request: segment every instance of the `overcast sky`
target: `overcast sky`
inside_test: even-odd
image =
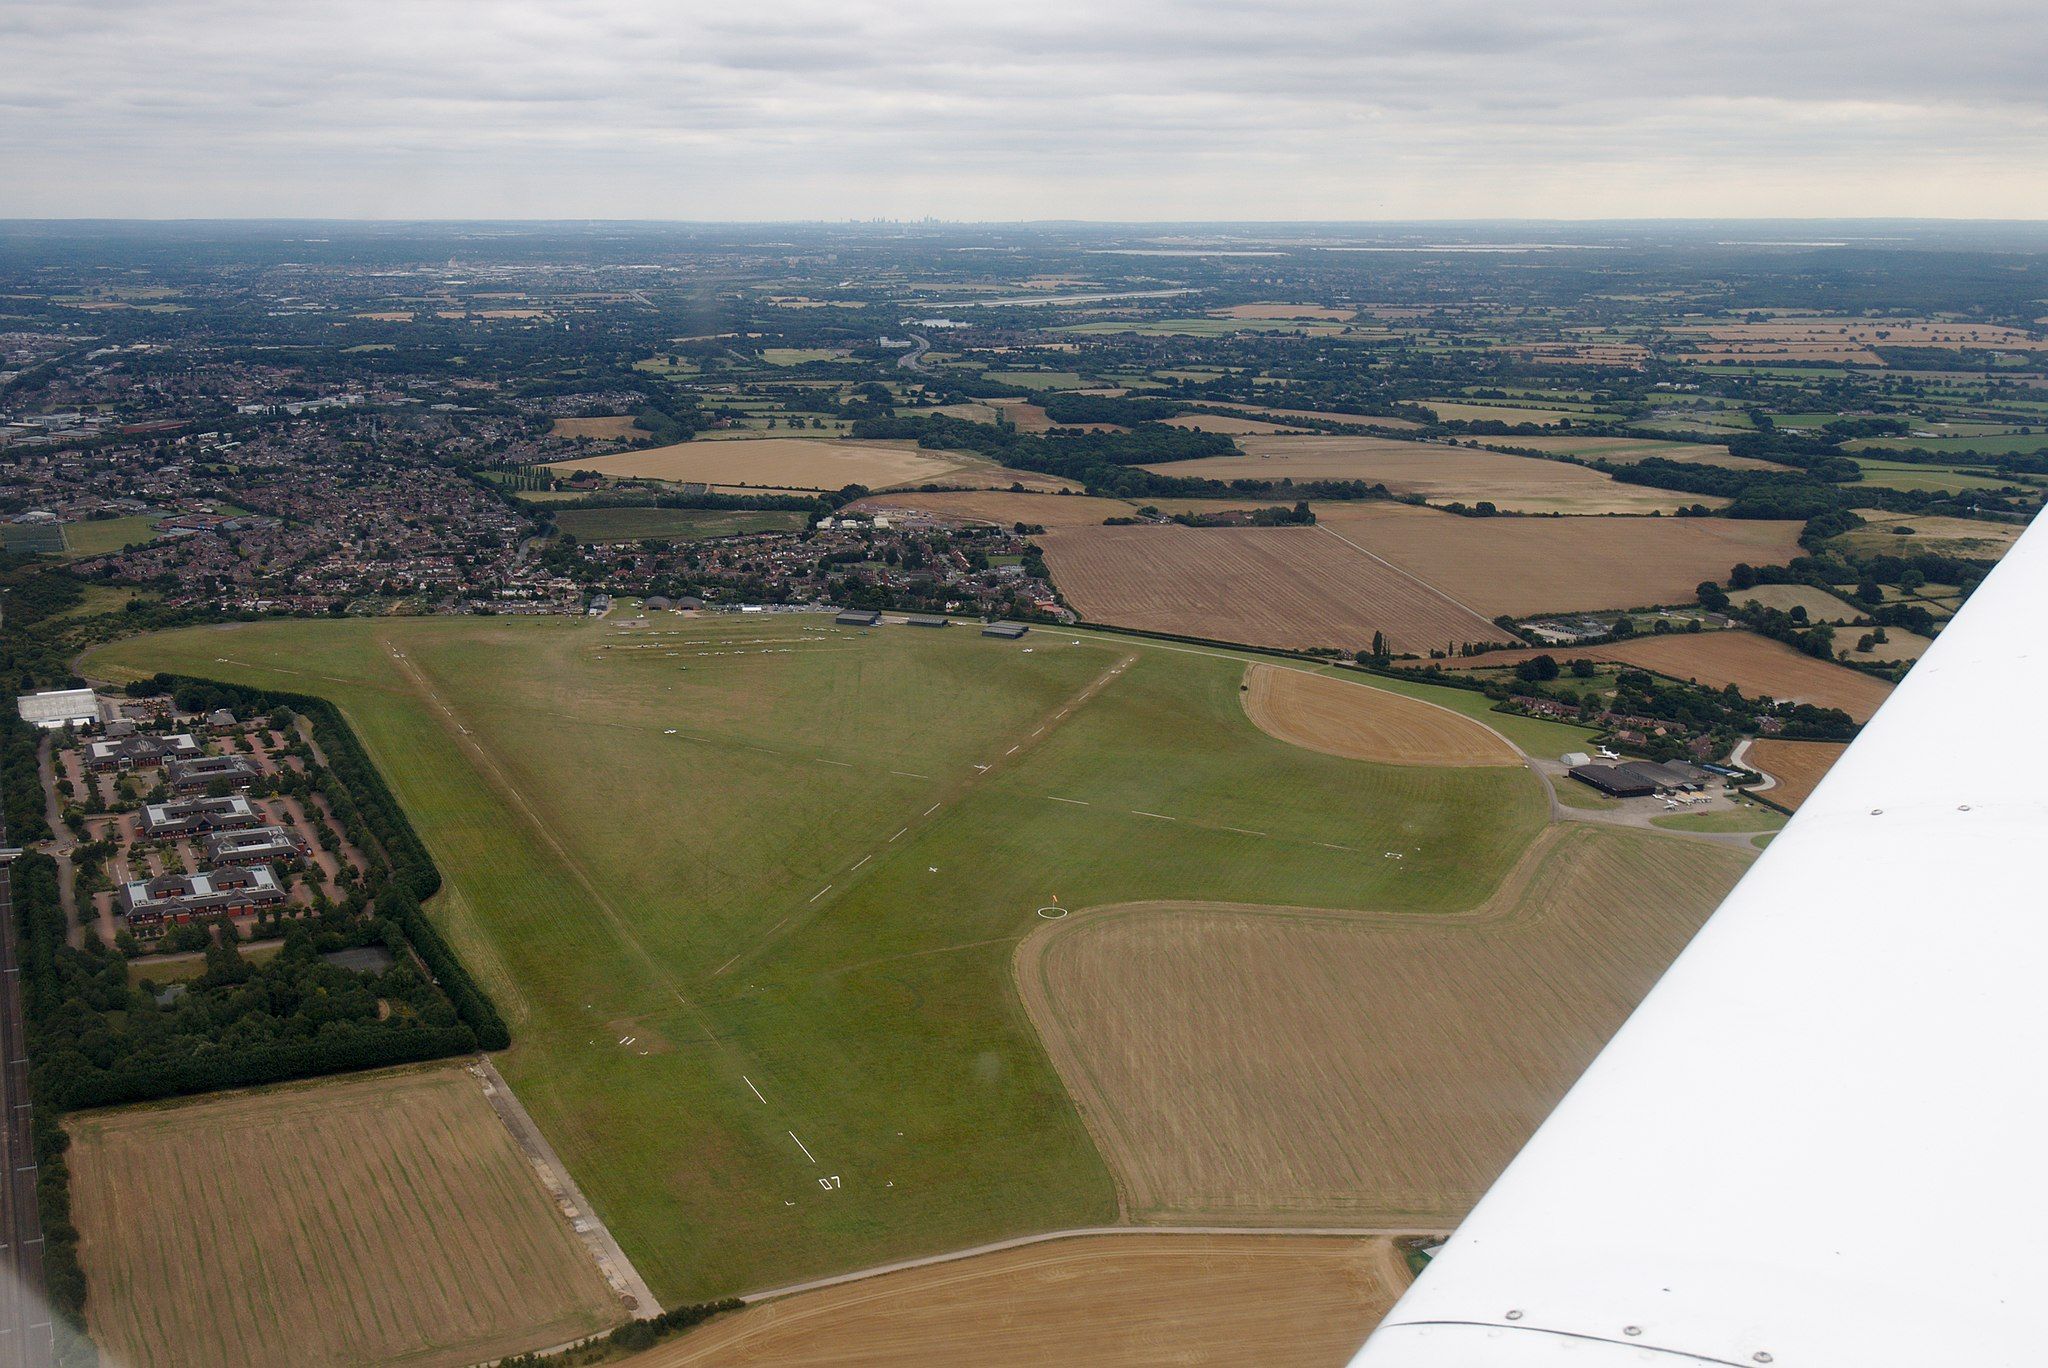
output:
[[[0,216],[255,216],[759,219],[939,216],[956,219],[1357,219],[1435,217],[1879,216],[2048,218],[2048,3],[2038,0],[1298,0],[1288,3],[1176,0],[490,0],[0,0]]]

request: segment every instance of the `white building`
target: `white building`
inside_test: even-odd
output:
[[[22,719],[39,727],[54,730],[70,725],[83,727],[97,724],[100,716],[97,697],[91,689],[48,691],[22,695],[17,698],[18,713]]]

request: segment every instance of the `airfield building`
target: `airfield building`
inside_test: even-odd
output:
[[[848,609],[836,614],[835,623],[839,625],[870,627],[880,625],[881,613],[870,610]]]
[[[986,624],[982,630],[982,636],[1013,640],[1021,638],[1029,631],[1029,626],[1022,623],[999,622]]]
[[[1586,764],[1573,767],[1568,771],[1571,777],[1605,794],[1615,797],[1635,797],[1653,794],[1658,786],[1654,781],[1634,773],[1626,766]]]
[[[951,620],[943,616],[925,614],[927,615],[911,615],[906,618],[907,624],[914,627],[937,628],[943,628],[951,625]]]

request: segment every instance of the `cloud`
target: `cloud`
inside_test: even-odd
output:
[[[2029,0],[1962,0],[1934,12],[1915,0],[1724,0],[1711,6],[1626,0],[1293,0],[1136,0],[985,6],[946,0],[758,0],[742,6],[659,0],[362,0],[331,6],[279,5],[266,0],[8,0],[0,20],[0,215],[795,218],[933,214],[955,218],[1243,219],[1498,216],[1843,215],[2048,216],[2048,29]]]

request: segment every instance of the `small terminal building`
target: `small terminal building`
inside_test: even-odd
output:
[[[871,627],[879,625],[881,621],[881,613],[872,610],[848,609],[838,613],[834,620],[837,625]]]
[[[986,637],[1014,640],[1023,637],[1029,630],[1028,624],[1009,622],[994,622],[984,625],[981,634]]]

